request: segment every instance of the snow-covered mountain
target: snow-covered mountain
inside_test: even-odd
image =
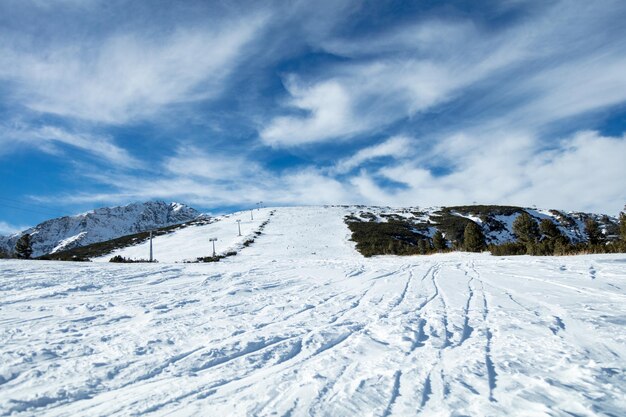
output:
[[[0,237],[0,250],[12,253],[16,242],[23,233],[30,233],[34,257],[116,238],[122,236],[189,221],[198,217],[200,213],[196,210],[183,204],[174,202],[151,201],[142,203],[134,203],[124,206],[105,208],[99,208],[82,214],[57,218],[45,221],[34,227],[8,237]]]

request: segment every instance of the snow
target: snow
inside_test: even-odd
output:
[[[51,252],[53,253],[62,250],[67,247],[70,247],[73,243],[82,239],[87,233],[88,232],[81,232],[77,234],[69,237],[60,241],[57,246],[53,248]]]
[[[0,415],[94,416],[127,415],[304,416],[527,415],[624,415],[626,411],[626,254],[570,257],[493,257],[486,254],[456,253],[430,256],[361,258],[355,251],[343,219],[349,208],[278,208],[260,237],[236,255],[217,263],[197,264],[168,263],[148,264],[76,263],[5,260],[0,264]],[[233,231],[235,215],[210,225],[213,233]],[[195,242],[180,250],[172,260],[196,257]],[[165,239],[156,245],[157,258],[164,259]],[[207,241],[198,231],[198,241],[206,255]],[[246,234],[257,226],[249,224]]]
[[[471,220],[481,226],[482,226],[483,222],[481,218],[478,216],[477,216],[470,214],[463,214],[456,211],[452,211],[451,214],[461,217],[467,218],[467,219]]]
[[[506,242],[510,242],[515,240],[513,230],[513,224],[519,215],[518,213],[517,214],[508,216],[504,215],[498,215],[494,216],[494,220],[501,223],[506,227],[502,230],[496,231],[490,231],[489,234],[491,238],[491,243],[497,244],[501,244]]]
[[[200,257],[212,256],[212,243],[208,239],[217,237],[216,246],[216,254],[220,255],[240,248],[244,241],[254,237],[254,232],[258,230],[262,223],[269,218],[270,209],[266,209],[254,210],[252,217],[250,211],[244,211],[216,218],[212,224],[186,227],[174,233],[153,237],[153,257],[160,262],[178,262],[193,261]],[[138,245],[132,246],[118,250],[93,260],[97,262],[108,262],[112,256],[120,255],[126,258],[137,259],[149,259],[149,240]],[[238,227],[237,220],[240,220],[241,236],[238,235]]]

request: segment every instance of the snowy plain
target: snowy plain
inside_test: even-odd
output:
[[[362,258],[355,250],[344,222],[345,208],[323,208],[278,208],[255,243],[219,263],[199,264],[167,263],[159,253],[160,264],[67,263],[40,261],[0,261],[0,415],[95,416],[123,415],[290,416],[511,416],[626,416],[626,254],[567,257],[501,257],[461,253],[427,256]],[[230,218],[221,225],[233,231],[229,246],[239,244]],[[194,258],[196,248],[169,260]],[[202,232],[208,252],[208,231]]]

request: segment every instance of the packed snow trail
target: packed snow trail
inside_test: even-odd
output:
[[[427,415],[544,415],[617,416],[626,414],[626,255],[614,255],[544,258],[458,254],[364,259],[356,253],[343,220],[345,208],[278,208],[260,237],[236,256],[211,264],[82,264],[35,261],[0,261],[0,415],[101,416],[115,415],[386,416]]]

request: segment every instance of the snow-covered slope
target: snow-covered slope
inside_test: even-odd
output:
[[[617,238],[618,221],[615,217],[589,213],[569,212],[502,206],[479,206],[433,207],[428,208],[414,207],[399,208],[362,206],[345,206],[336,208],[353,221],[365,221],[386,222],[391,220],[407,222],[421,237],[432,237],[436,230],[441,230],[448,241],[453,244],[463,235],[464,223],[454,222],[454,218],[470,219],[481,226],[487,242],[496,244],[514,241],[515,237],[512,228],[513,221],[524,210],[538,221],[548,219],[554,222],[564,235],[574,243],[586,241],[585,219],[592,218],[598,221],[601,231],[609,238]],[[11,253],[19,236],[24,233],[32,233],[33,257],[66,250],[156,228],[189,221],[200,215],[196,210],[178,203],[149,202],[131,204],[123,207],[103,208],[79,215],[49,220],[23,232],[9,237],[0,237],[0,251]],[[158,240],[167,245],[163,252],[169,261],[182,261],[181,252],[173,247],[182,240],[200,238],[194,233],[218,233],[222,224],[206,228],[184,231],[182,236],[170,236]],[[145,258],[148,252],[147,245],[117,253],[130,257]],[[228,240],[226,248],[237,243]],[[186,245],[196,247],[195,240]]]
[[[73,216],[67,216],[46,221],[32,228],[10,237],[0,238],[0,248],[8,252],[12,252],[18,237],[25,233],[31,234],[33,257],[107,240],[156,228],[189,221],[201,215],[195,209],[179,203],[158,202],[133,203],[125,206],[108,208],[101,208],[85,213]]]
[[[215,244],[217,256],[230,252],[239,250],[246,240],[253,238],[263,223],[269,219],[271,211],[270,209],[253,210],[253,217],[249,211],[240,212],[214,218],[210,224],[189,227],[178,230],[170,234],[155,237],[152,242],[154,259],[160,262],[180,262],[193,261],[200,257],[212,256],[212,242],[208,239],[217,238]],[[111,257],[119,255],[131,259],[149,259],[150,243],[147,241],[140,244],[124,248],[92,260],[98,262],[108,262]],[[241,236],[239,236],[239,227],[241,231]],[[240,221],[239,226],[236,220]]]
[[[620,416],[626,414],[626,255],[533,258],[524,256],[507,258],[458,253],[428,256],[363,258],[356,253],[343,220],[346,208],[278,209],[255,243],[221,262],[200,264],[117,264],[0,260],[0,415],[29,416],[193,415],[238,416],[567,416]]]

